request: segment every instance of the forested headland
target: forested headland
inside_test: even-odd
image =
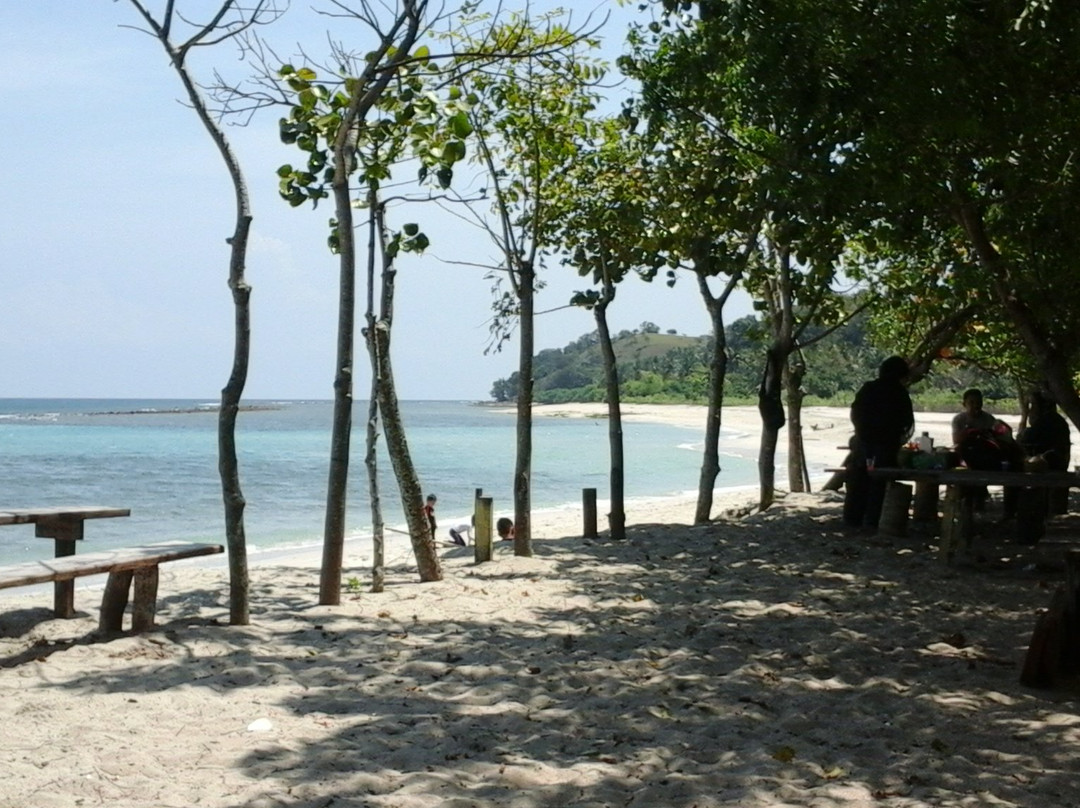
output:
[[[690,336],[644,321],[638,328],[621,331],[613,338],[625,402],[707,404],[711,335]],[[878,364],[891,352],[874,344],[870,339],[865,316],[856,316],[843,327],[815,342],[804,352],[807,369],[803,384],[808,403],[848,406],[860,384],[876,376]],[[605,401],[602,355],[596,332],[588,332],[562,348],[541,350],[535,357],[535,402],[544,404]],[[980,387],[988,400],[998,400],[998,411],[1009,411],[1017,394],[1008,379],[969,363],[936,362],[933,371],[911,389],[917,407],[926,410],[958,410],[961,393],[969,387]],[[725,404],[756,404],[762,375],[766,336],[762,321],[750,315],[733,321],[725,330],[728,361],[725,383]],[[514,402],[520,381],[516,372],[493,383],[490,396],[497,402]]]

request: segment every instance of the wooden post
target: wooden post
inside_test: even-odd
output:
[[[597,523],[597,488],[583,488],[583,538],[598,538]]]
[[[877,533],[888,536],[905,536],[908,518],[908,513],[912,497],[912,486],[895,481],[888,481]]]
[[[159,579],[159,569],[158,565],[153,566],[135,571],[133,581],[133,607],[132,628],[134,632],[141,632],[153,628],[156,609],[156,604]]]
[[[475,501],[474,524],[475,531],[474,538],[474,558],[477,563],[493,560],[493,498],[478,496]]]
[[[59,558],[75,555],[77,542],[83,539],[84,521],[80,518],[71,519],[58,517],[40,518],[35,525],[35,533],[36,537],[53,538],[55,546],[55,557]],[[74,580],[54,582],[54,614],[60,618],[71,618],[75,616],[74,601]]]
[[[1016,491],[1015,538],[1019,544],[1034,545],[1045,535],[1048,503],[1048,490],[1041,488],[1021,488]]]
[[[942,510],[941,534],[940,539],[939,558],[944,562],[949,563],[953,560],[960,526],[962,493],[959,485],[949,485],[946,489],[946,494]]]
[[[134,573],[130,568],[126,570],[115,570],[109,573],[103,596],[99,620],[99,630],[103,632],[121,632],[124,612],[128,603],[130,589]]]
[[[916,481],[912,513],[912,519],[916,521],[934,521],[938,518],[939,486],[937,481]]]

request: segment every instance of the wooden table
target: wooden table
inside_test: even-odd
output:
[[[972,545],[975,497],[967,495],[972,488],[986,486],[1013,487],[1030,491],[1042,489],[1080,488],[1080,475],[1072,472],[1048,471],[1040,472],[984,471],[961,468],[936,470],[928,469],[877,468],[868,472],[871,477],[894,481],[912,481],[918,484],[934,484],[947,486],[942,516],[940,553],[943,560],[950,561],[954,557],[958,545],[967,551]],[[1019,514],[1019,530],[1033,529],[1040,537],[1044,513],[1040,516],[1038,525],[1025,525],[1024,514]]]
[[[37,508],[0,510],[0,525],[34,524],[36,537],[53,538],[56,558],[74,555],[76,551],[76,542],[83,539],[85,519],[125,517],[130,515],[130,509],[101,506],[52,506]],[[74,581],[68,580],[54,583],[54,609],[57,617],[69,618],[74,616]]]

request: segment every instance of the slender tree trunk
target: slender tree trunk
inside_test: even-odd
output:
[[[252,219],[249,195],[241,167],[218,121],[211,115],[201,92],[189,73],[185,62],[190,46],[203,43],[205,37],[230,38],[224,29],[212,24],[183,47],[177,48],[170,39],[174,8],[170,2],[161,21],[156,20],[140,0],[132,0],[132,4],[166,51],[193,108],[213,141],[227,168],[234,191],[236,218],[232,236],[227,240],[230,246],[228,284],[234,305],[234,346],[230,375],[222,390],[218,421],[218,467],[221,483],[230,580],[230,625],[246,625],[250,622],[249,605],[249,570],[247,561],[244,516],[246,502],[241,487],[236,445],[236,423],[248,371],[250,352],[250,287],[246,280],[246,253]],[[227,9],[227,3],[221,6],[218,19]]]
[[[788,449],[788,467],[789,489],[793,492],[806,492],[810,490],[809,477],[806,462],[801,416],[802,406],[805,395],[801,385],[807,369],[801,361],[794,362],[788,361],[785,365],[784,381],[787,405]]]
[[[391,333],[394,309],[396,271],[386,245],[383,207],[375,204],[373,211],[379,236],[382,259],[381,307],[380,318],[374,329],[376,346],[379,410],[381,414],[388,452],[398,485],[420,578],[424,582],[442,580],[442,571],[429,522],[423,512],[424,497],[408,446],[404,424],[401,416],[391,361]]]
[[[352,150],[355,145],[357,134],[354,128],[345,146],[334,150],[335,170],[333,190],[337,220],[336,232],[339,252],[339,290],[337,339],[330,455],[319,600],[320,605],[336,605],[340,603],[352,420],[354,355],[356,246],[353,225],[353,211],[350,186],[353,162]]]
[[[377,473],[377,448],[379,424],[379,406],[377,400],[378,385],[373,373],[366,429],[366,440],[365,463],[367,469],[369,484],[369,495],[373,534],[372,591],[376,593],[383,592],[385,587],[385,525],[381,505],[381,495]]]
[[[363,334],[369,359],[371,378],[366,434],[365,464],[368,477],[368,488],[373,532],[372,591],[378,593],[385,590],[385,526],[382,512],[380,487],[378,477],[377,446],[379,434],[379,414],[378,393],[380,385],[378,351],[378,342],[376,338],[375,292],[375,268],[382,241],[378,236],[379,217],[374,215],[379,203],[377,191],[369,189],[368,202],[372,214],[369,218],[368,256],[367,261],[365,327]]]
[[[379,343],[378,354],[380,361],[379,407],[382,417],[387,447],[398,483],[401,499],[418,568],[420,580],[425,582],[442,580],[441,565],[435,548],[434,537],[423,511],[424,496],[411,459],[394,385],[392,371],[389,360],[389,346],[390,330],[382,320],[376,328],[376,337]]]
[[[620,384],[617,363],[606,316],[606,309],[615,296],[614,287],[610,282],[606,282],[602,300],[594,307],[594,316],[597,323],[599,342],[603,361],[606,393],[607,397],[610,463],[610,508],[609,519],[610,539],[626,539],[625,524],[624,446],[621,419],[621,405]]]
[[[759,393],[759,411],[762,421],[762,432],[758,458],[760,489],[759,507],[762,511],[772,505],[775,499],[775,456],[779,438],[779,432],[786,422],[782,400],[782,379],[783,357],[782,352],[775,347],[771,347],[766,354],[766,365]]]
[[[719,459],[719,444],[722,422],[722,410],[727,364],[726,341],[723,318],[723,305],[727,295],[719,299],[713,296],[708,286],[706,273],[696,272],[699,288],[710,316],[713,337],[709,366],[708,401],[702,465],[699,478],[698,494],[694,519],[694,524],[704,524],[710,521],[716,480],[721,469]],[[738,276],[729,282],[729,288],[733,288]]]
[[[236,445],[236,423],[247,374],[250,352],[250,288],[244,280],[244,267],[251,216],[239,213],[235,235],[232,240],[229,283],[234,303],[234,347],[232,369],[227,383],[222,390],[218,427],[219,474],[222,486],[226,536],[229,553],[230,587],[230,625],[248,625],[250,621],[249,606],[249,570],[247,560],[244,515],[246,503],[241,487]],[[247,209],[247,193],[238,193],[238,210]]]
[[[517,405],[516,444],[516,458],[513,485],[515,524],[514,553],[518,556],[531,556],[531,478],[533,378],[535,269],[531,261],[522,261],[519,267],[520,338],[519,361],[519,387]]]

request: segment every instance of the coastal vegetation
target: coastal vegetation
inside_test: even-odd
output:
[[[709,361],[713,349],[710,335],[690,336],[646,322],[635,329],[624,330],[615,335],[613,344],[620,372],[622,399],[626,402],[707,404]],[[805,351],[807,370],[803,383],[807,404],[848,407],[859,385],[876,375],[879,364],[891,352],[870,342],[866,316],[861,314]],[[546,404],[605,401],[606,391],[596,334],[590,331],[562,348],[540,350],[535,359],[535,401]],[[1015,409],[1017,392],[1007,379],[972,362],[939,362],[911,391],[917,409],[939,411],[957,409],[963,389],[979,387],[998,409]],[[748,315],[731,323],[724,334],[728,355],[725,402],[731,405],[755,404],[762,373],[764,334],[760,319]],[[513,402],[517,388],[517,373],[492,383],[491,399],[498,402]]]

